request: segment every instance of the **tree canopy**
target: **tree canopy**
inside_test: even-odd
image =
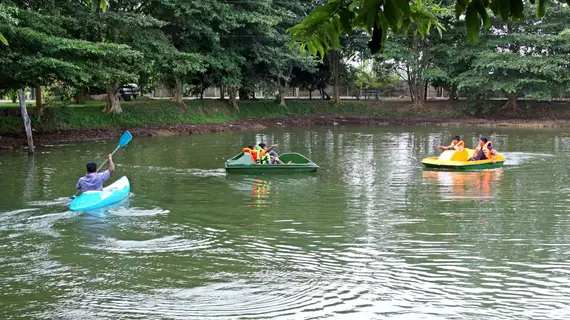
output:
[[[378,53],[385,43],[389,33],[409,35],[408,34],[424,36],[430,34],[434,28],[441,34],[445,29],[437,17],[439,5],[432,0],[328,0],[316,8],[299,24],[289,29],[289,31],[302,50],[307,50],[314,55],[318,54],[323,58],[325,52],[331,48],[338,48],[340,44],[339,39],[342,34],[351,34],[352,30],[365,30],[370,37],[368,45],[372,53]],[[553,3],[547,0],[530,1],[520,0],[457,0],[454,5],[456,18],[462,17],[466,26],[466,35],[471,43],[476,42],[483,26],[488,30],[491,26],[491,15],[499,16],[506,21],[519,22],[525,20],[525,7],[536,6],[536,17],[540,18],[545,15],[547,7]],[[568,3],[568,0],[559,0],[560,3]]]
[[[321,98],[339,103],[341,85],[353,91],[395,85],[396,76],[406,84],[415,107],[423,107],[429,85],[445,88],[452,99],[461,96],[475,99],[508,98],[510,107],[516,110],[519,97],[548,100],[567,92],[570,83],[566,74],[570,53],[568,40],[569,7],[561,2],[541,1],[534,3],[517,0],[460,0],[456,2],[425,0],[267,0],[245,1],[208,0],[196,1],[170,0],[80,0],[68,1],[46,0],[5,0],[0,6],[0,91],[33,87],[40,96],[43,87],[49,93],[65,87],[79,104],[83,95],[107,93],[106,112],[121,113],[118,93],[122,85],[136,82],[145,90],[164,88],[172,92],[172,98],[186,110],[182,97],[189,92],[202,97],[207,88],[218,88],[222,100],[228,95],[230,104],[238,111],[238,100],[255,99],[254,92],[262,90],[284,106],[284,95],[294,86],[311,91],[319,90]],[[37,106],[41,108],[41,99],[36,99]],[[361,64],[373,58],[370,64]]]

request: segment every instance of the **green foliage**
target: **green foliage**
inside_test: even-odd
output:
[[[567,71],[568,61],[570,61],[570,38],[564,33],[570,20],[570,8],[563,6],[557,9],[552,9],[542,18],[529,19],[522,23],[514,24],[499,20],[493,20],[492,31],[484,34],[478,46],[470,48],[471,53],[467,61],[469,66],[456,76],[457,89],[466,96],[485,98],[510,96],[510,105],[516,109],[516,101],[511,100],[520,97],[541,101],[550,101],[554,91],[562,91],[570,86],[570,75]],[[542,15],[528,8],[525,15],[529,16]],[[451,55],[459,55],[462,53],[452,49]]]
[[[359,88],[377,88],[392,87],[398,82],[399,78],[391,68],[387,68],[383,65],[377,62],[370,64],[369,61],[365,61],[361,66],[354,71],[354,84]]]
[[[466,0],[437,2],[430,0],[286,0],[233,1],[133,0],[5,0],[0,5],[0,40],[10,45],[0,45],[0,89],[13,89],[41,85],[44,89],[48,103],[68,101],[75,92],[114,93],[123,83],[136,82],[146,90],[162,86],[199,95],[208,87],[223,87],[234,98],[239,91],[240,104],[251,97],[255,90],[261,88],[269,95],[283,93],[293,85],[310,90],[323,89],[332,84],[336,89],[341,84],[363,87],[389,86],[395,82],[395,71],[408,82],[414,102],[423,99],[423,89],[427,83],[443,87],[454,96],[457,91],[477,98],[509,96],[512,101],[516,96],[549,101],[554,94],[568,91],[570,84],[566,70],[570,55],[569,31],[570,13],[567,6],[545,10],[552,2],[539,0],[533,6],[521,0]],[[377,55],[372,70],[352,70],[350,66],[357,60],[366,60],[384,48],[382,55]]]
[[[15,10],[15,8],[7,6],[3,4],[0,4],[0,26],[11,27],[17,25],[18,21],[14,16]],[[0,42],[5,45],[7,46],[8,45],[8,41],[2,33],[1,31],[0,33]]]
[[[329,0],[315,8],[302,22],[288,30],[300,46],[300,50],[307,50],[313,55],[324,57],[324,53],[331,48],[338,48],[340,34],[349,34],[354,30],[364,29],[371,38],[369,44],[372,53],[377,53],[382,48],[389,33],[408,35],[411,26],[416,25],[412,30],[413,34],[422,36],[429,35],[434,26],[439,33],[445,29],[436,17],[438,9],[430,0]],[[489,9],[495,16],[499,16],[505,21],[519,22],[525,19],[525,8],[530,8],[535,1],[525,2],[525,0],[456,0],[455,5],[456,19],[464,14],[467,37],[471,43],[475,43],[478,39],[483,25],[488,30],[491,26],[491,19],[489,15]],[[547,6],[551,4],[549,0],[538,0],[536,4],[535,16],[541,18],[545,15]],[[568,0],[558,0],[562,3],[568,3]]]
[[[79,23],[68,17],[53,16],[20,9],[12,8],[19,22],[17,26],[8,27],[0,26],[0,31],[4,32],[7,38],[17,40],[12,42],[10,46],[0,47],[0,55],[2,59],[0,66],[0,88],[19,88],[24,86],[47,85],[57,80],[76,86],[85,86],[89,84],[105,82],[113,78],[120,78],[126,80],[134,79],[135,75],[129,71],[143,58],[141,53],[121,44],[99,43],[73,38],[70,23]]]
[[[0,89],[0,98],[5,99],[3,98],[7,98],[13,102],[11,103],[16,103],[18,96],[17,91],[12,89]]]
[[[302,51],[307,50],[313,55],[319,55],[322,59],[326,51],[332,48],[338,49],[340,45],[340,38],[342,34],[351,34],[353,29],[358,30],[365,30],[371,37],[368,46],[373,54],[377,53],[384,44],[389,32],[406,35],[410,34],[423,36],[435,28],[441,31],[443,27],[437,20],[432,10],[437,10],[437,6],[430,1],[418,0],[407,1],[401,0],[330,0],[325,4],[316,8],[299,24],[288,30]]]
[[[329,65],[321,62],[316,65],[315,70],[308,70],[300,68],[293,68],[291,73],[292,73],[291,85],[311,92],[317,90],[322,90],[326,88],[331,81],[331,71]]]
[[[52,105],[68,104],[72,101],[75,96],[76,92],[72,86],[68,84],[60,82],[56,82],[48,87],[43,92],[45,104]]]

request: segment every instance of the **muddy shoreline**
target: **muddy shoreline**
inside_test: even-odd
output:
[[[312,116],[301,116],[270,118],[261,118],[231,121],[226,123],[194,124],[166,125],[154,125],[129,128],[74,129],[49,132],[33,132],[34,143],[36,147],[77,142],[116,139],[127,129],[135,136],[167,136],[184,135],[213,132],[252,131],[258,131],[268,128],[352,125],[400,126],[407,125],[439,125],[444,126],[463,125],[471,127],[477,126],[482,127],[520,127],[549,128],[570,127],[570,120],[537,120],[515,119],[495,119],[424,117],[400,118],[388,117],[316,115]],[[0,150],[25,149],[27,146],[25,134],[22,129],[22,133],[10,133],[0,134]]]

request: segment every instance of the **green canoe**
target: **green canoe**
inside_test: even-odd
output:
[[[256,164],[249,153],[241,153],[226,161],[225,166],[226,172],[231,173],[247,173],[251,174],[264,173],[285,173],[308,172],[315,172],[319,167],[309,159],[298,153],[284,153],[279,155],[279,159],[285,164]]]

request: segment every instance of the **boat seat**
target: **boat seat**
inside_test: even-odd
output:
[[[232,164],[238,164],[249,165],[256,164],[251,155],[252,154],[246,153],[244,152],[239,158],[232,162]]]
[[[453,150],[447,150],[442,153],[438,158],[438,160],[445,161],[468,161],[470,155],[468,150],[466,149],[461,150],[463,151]]]

